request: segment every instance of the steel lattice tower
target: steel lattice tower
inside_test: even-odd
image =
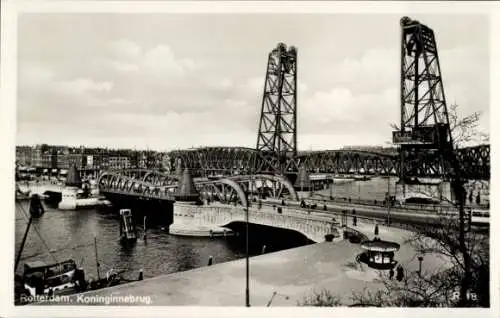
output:
[[[291,169],[290,165],[297,153],[297,101],[296,97],[297,87],[297,52],[296,48],[292,46],[287,49],[286,44],[280,43],[269,54],[265,81],[263,98],[257,143],[257,150],[261,151],[269,162],[274,166],[277,172],[283,173]]]
[[[402,31],[401,54],[401,115],[400,130],[393,132],[393,142],[399,145],[400,159],[400,179],[403,183],[411,178],[426,175],[438,176],[444,179],[448,179],[453,157],[453,145],[439,61],[438,52],[433,30],[417,21],[412,20],[406,16],[400,20]]]

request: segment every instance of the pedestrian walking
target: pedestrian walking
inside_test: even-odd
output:
[[[378,224],[376,224],[375,227],[374,231],[374,235],[377,236],[379,235],[379,231]]]
[[[394,276],[394,271],[392,267],[389,272],[389,279],[392,280]]]
[[[396,279],[401,282],[403,280],[404,276],[404,271],[401,265],[399,265],[397,269]]]

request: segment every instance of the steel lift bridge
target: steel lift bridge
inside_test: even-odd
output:
[[[351,150],[330,150],[307,152],[297,152],[297,48],[280,43],[269,53],[268,58],[256,148],[234,147],[206,147],[168,152],[171,167],[177,167],[177,173],[167,174],[144,170],[105,172],[100,177],[100,190],[140,196],[154,196],[173,199],[172,194],[184,169],[188,169],[201,193],[209,193],[223,199],[246,205],[248,193],[257,193],[279,198],[286,196],[294,200],[298,199],[294,184],[299,168],[304,169],[309,173],[347,175],[388,175],[399,176],[401,184],[410,184],[418,177],[440,178],[446,179],[454,161],[459,165],[462,179],[490,180],[490,145],[482,145],[460,149],[454,149],[435,37],[433,30],[417,21],[404,17],[401,21],[401,118],[399,130],[393,133],[393,142],[399,147],[393,152],[382,153]]]

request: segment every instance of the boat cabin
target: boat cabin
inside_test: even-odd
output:
[[[46,294],[51,290],[54,292],[60,290],[65,289],[70,287],[74,287],[74,276],[77,269],[76,263],[72,260],[68,260],[62,262],[48,265],[40,261],[27,262],[24,266],[24,270],[23,277],[25,285],[25,288],[29,290],[32,296]]]

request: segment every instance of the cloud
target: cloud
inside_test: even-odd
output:
[[[348,86],[353,93],[371,93],[383,90],[399,82],[399,49],[396,47],[388,48],[374,48],[364,51],[362,55],[357,57],[346,57],[341,60],[328,69],[328,73],[329,78],[324,80],[334,85]]]
[[[205,40],[199,27],[179,29],[179,34],[193,41],[180,40],[180,35],[144,33],[150,26],[145,21],[135,30],[127,23],[110,31],[90,32],[75,43],[74,35],[65,32],[37,42],[26,30],[20,37],[24,39],[20,45],[18,87],[18,115],[20,136],[28,140],[30,135],[39,138],[41,129],[46,142],[74,139],[73,143],[101,141],[127,145],[127,140],[140,143],[141,138],[150,145],[156,144],[158,148],[198,145],[230,145],[255,146],[264,87],[264,74],[269,44],[281,37],[272,30],[262,31],[262,36],[246,39],[230,32],[223,37]],[[330,148],[350,144],[382,143],[391,137],[390,123],[399,121],[399,85],[400,67],[399,48],[394,36],[381,31],[381,40],[351,43],[335,39],[336,34],[328,34],[329,40],[325,42],[323,33],[312,27],[306,34],[294,33],[292,42],[299,46],[298,113],[298,138],[300,147]],[[454,46],[439,52],[448,104],[456,100],[464,114],[480,109],[488,109],[489,57],[484,47],[479,45],[466,47]],[[54,124],[55,117],[74,124],[65,126]],[[80,45],[86,46],[85,54],[74,48]],[[325,29],[325,21],[318,28]],[[469,83],[478,83],[473,88]],[[37,24],[30,24],[32,30]]]
[[[111,51],[119,58],[123,59],[134,59],[138,58],[141,54],[142,53],[142,49],[139,45],[132,41],[127,39],[122,39],[115,41],[110,44]]]
[[[182,75],[187,72],[196,70],[196,66],[193,60],[188,58],[177,59],[174,54],[170,47],[166,45],[160,45],[145,53],[142,58],[142,62],[145,67],[150,71],[154,72],[174,74],[178,75]]]
[[[29,63],[20,65],[19,70],[19,83],[27,85],[32,84],[39,85],[37,84],[52,80],[54,76],[53,72],[48,68],[43,66],[36,63]]]
[[[389,123],[397,121],[399,111],[398,106],[398,92],[396,88],[392,87],[378,93],[354,94],[349,88],[340,86],[334,88],[330,91],[326,92],[320,91],[301,101],[299,113],[299,125],[301,132],[313,135],[315,134],[323,134],[327,132],[334,134],[357,133],[361,132],[366,135],[377,134],[381,132],[386,132],[389,137],[390,131]]]
[[[129,63],[114,60],[109,62],[111,67],[112,68],[117,71],[122,72],[135,72],[139,71],[139,66],[135,64]]]
[[[127,39],[121,39],[110,43],[111,56],[109,62],[111,68],[121,72],[146,72],[149,74],[154,74],[164,76],[168,78],[185,75],[186,73],[196,71],[199,66],[195,63],[193,59],[187,58],[177,58],[170,46],[165,44],[160,44],[149,49],[144,49],[134,42]]]

